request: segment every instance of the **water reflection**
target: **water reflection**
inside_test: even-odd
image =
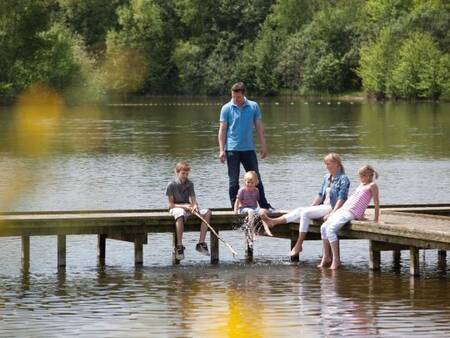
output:
[[[0,333],[8,334],[19,328],[23,334],[37,336],[58,334],[67,335],[77,334],[84,336],[103,334],[116,337],[126,334],[134,336],[161,336],[232,337],[303,336],[307,337],[326,336],[420,336],[427,332],[443,337],[450,331],[450,309],[445,305],[449,300],[449,286],[445,279],[402,278],[388,273],[373,274],[363,271],[317,269],[313,266],[265,265],[226,265],[221,267],[197,266],[170,268],[146,268],[125,270],[108,267],[72,272],[60,270],[54,275],[32,274],[23,279],[20,288],[13,279],[2,278],[1,290],[0,317],[3,321]]]
[[[222,265],[211,267],[199,257],[190,254],[182,267],[170,267],[170,238],[163,235],[150,236],[145,258],[146,266],[138,270],[132,267],[132,250],[123,243],[108,243],[106,267],[95,267],[96,239],[91,236],[73,236],[68,242],[68,268],[55,271],[55,239],[50,237],[32,238],[31,265],[20,267],[20,240],[0,238],[2,265],[0,273],[0,335],[47,336],[57,335],[108,336],[278,336],[309,337],[343,335],[368,336],[418,336],[431,333],[444,337],[450,330],[448,267],[444,264],[436,274],[433,255],[429,264],[422,259],[422,279],[409,279],[406,258],[402,259],[399,276],[388,269],[379,274],[367,273],[367,245],[363,242],[343,243],[343,255],[347,267],[336,274],[315,269],[321,246],[311,243],[302,255],[300,266],[286,264],[289,241],[259,238],[255,252],[256,265],[245,265],[227,256],[226,249],[221,250]],[[188,105],[174,99],[171,104],[127,107],[65,107],[58,117],[58,123],[46,124],[46,154],[19,152],[23,132],[17,132],[15,114],[11,108],[0,108],[0,192],[2,209],[19,210],[118,209],[162,208],[166,206],[164,194],[165,183],[172,179],[174,163],[182,157],[189,159],[200,204],[209,207],[228,206],[226,168],[216,160],[219,100],[205,100],[203,105]],[[261,101],[269,148],[269,158],[260,162],[268,196],[277,208],[291,208],[310,203],[324,172],[322,156],[330,151],[338,151],[344,155],[347,170],[354,186],[356,169],[364,162],[376,162],[381,175],[379,181],[382,203],[417,203],[446,202],[449,196],[443,187],[450,185],[450,126],[449,103],[389,103],[385,104],[347,103],[324,105]],[[242,234],[226,233],[226,237],[236,249],[242,247]],[[19,179],[27,183],[20,189],[11,188]],[[9,194],[13,189],[22,193]]]
[[[300,152],[311,155],[328,152],[330,148],[343,153],[387,157],[401,155],[411,155],[429,158],[446,158],[450,156],[446,145],[450,143],[450,117],[447,113],[450,108],[450,103],[373,103],[359,102],[352,104],[345,102],[338,104],[333,100],[330,105],[303,105],[302,101],[296,100],[291,104],[283,103],[275,106],[271,101],[261,103],[270,153],[279,156],[293,155]],[[173,99],[173,104],[156,104],[149,106],[88,106],[65,108],[63,113],[58,115],[58,124],[47,124],[40,137],[51,135],[46,141],[53,154],[72,154],[76,153],[103,154],[121,154],[186,156],[190,158],[217,151],[217,135],[219,106],[221,99],[205,100],[203,105],[193,105]],[[2,139],[0,152],[9,153],[18,146],[17,140],[8,136],[15,117],[13,109],[2,108],[0,130]]]

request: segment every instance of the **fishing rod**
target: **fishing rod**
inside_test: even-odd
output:
[[[194,210],[195,211],[192,211],[194,215],[198,217],[200,220],[206,224],[213,234],[227,246],[233,255],[233,257],[237,256],[238,254],[232,247],[229,243],[219,236],[217,232],[214,229],[198,212]]]

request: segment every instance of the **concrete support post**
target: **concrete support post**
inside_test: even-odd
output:
[[[253,246],[249,244],[247,240],[245,240],[245,246],[246,248],[245,253],[245,258],[247,263],[249,263],[253,262]]]
[[[395,268],[399,268],[400,267],[401,255],[401,251],[399,250],[393,250],[393,264]]]
[[[218,264],[219,262],[219,240],[215,234],[214,235],[212,231],[210,231],[210,247],[211,253],[210,251],[211,257],[211,264]],[[219,234],[219,230],[218,228],[213,226],[213,229],[217,232],[215,233]]]
[[[106,241],[107,235],[103,234],[98,234],[97,237],[97,256],[98,264],[102,266],[105,265],[106,253]]]
[[[447,263],[447,251],[445,250],[438,250],[438,266],[443,270],[445,270]]]
[[[416,247],[410,247],[410,275],[415,276],[419,276],[419,249]]]
[[[135,236],[134,246],[135,266],[142,266],[143,264],[143,238],[141,237],[145,236],[140,234]]]
[[[66,265],[66,235],[57,235],[57,263],[58,267],[65,267]]]
[[[376,250],[375,247],[375,245],[373,241],[370,241],[369,246],[369,268],[372,270],[379,270],[380,268],[381,258],[381,254],[380,250]]]
[[[180,260],[176,259],[175,252],[177,244],[177,237],[176,228],[173,233],[173,241],[172,258],[172,264],[176,265],[180,264]]]
[[[21,249],[21,258],[22,266],[23,270],[27,270],[29,269],[30,259],[30,236],[22,236],[21,241],[22,242]]]

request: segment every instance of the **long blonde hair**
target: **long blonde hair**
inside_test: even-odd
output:
[[[358,171],[359,176],[368,176],[370,181],[371,183],[375,177],[376,180],[378,178],[378,174],[377,172],[372,166],[368,165],[363,165]]]
[[[337,163],[342,173],[345,173],[345,171],[344,167],[342,163],[342,159],[340,155],[332,152],[326,155],[323,160],[326,161],[326,160],[330,160]]]

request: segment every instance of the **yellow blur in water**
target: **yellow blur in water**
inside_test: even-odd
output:
[[[44,85],[32,85],[24,92],[19,97],[15,109],[15,126],[12,137],[15,138],[18,154],[28,156],[43,156],[48,154],[51,149],[51,141],[59,122],[63,108],[63,101],[55,91]]]
[[[250,298],[245,296],[245,294],[240,294],[233,290],[229,290],[228,295],[229,312],[227,325],[223,328],[223,332],[219,332],[219,334],[223,333],[223,336],[232,338],[237,337],[255,337],[253,338],[263,337],[264,325],[264,320],[262,317],[261,308],[261,304]]]
[[[47,157],[51,151],[51,142],[59,123],[63,108],[63,101],[55,91],[44,85],[37,84],[31,86],[20,95],[14,108],[14,122],[9,134],[9,138],[13,148],[15,155],[26,157]],[[18,196],[27,192],[35,186],[38,178],[33,168],[27,167],[18,162],[2,174],[7,176],[9,184],[2,192],[0,200],[0,211],[8,210],[10,206]]]
[[[227,306],[224,308],[219,306],[209,309],[211,315],[215,318],[213,326],[208,329],[204,327],[200,331],[200,336],[223,338],[221,337],[234,338],[249,337],[256,338],[268,336],[266,320],[263,316],[263,306],[256,298],[255,293],[239,293],[236,289],[228,289],[225,297]],[[209,324],[204,323],[206,327]]]

